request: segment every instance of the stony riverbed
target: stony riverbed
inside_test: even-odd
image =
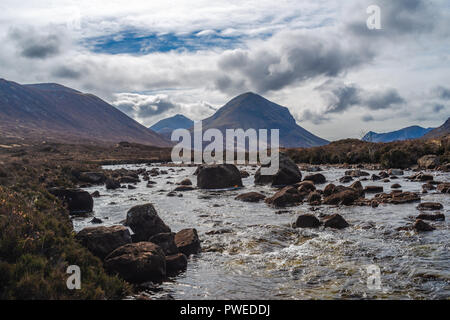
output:
[[[150,178],[156,183],[149,189],[145,180],[134,184],[135,189],[122,188],[114,190],[106,190],[105,186],[94,186],[83,189],[89,192],[99,191],[101,196],[94,199],[94,212],[90,216],[73,218],[73,224],[76,231],[92,225],[91,221],[93,217],[101,219],[101,225],[110,226],[122,223],[131,207],[149,202],[153,203],[159,215],[175,232],[185,228],[196,228],[202,243],[202,253],[191,257],[186,271],[154,287],[147,293],[154,298],[171,297],[178,299],[342,299],[378,298],[387,299],[448,299],[450,295],[450,238],[448,216],[450,205],[450,195],[431,191],[422,195],[422,182],[410,181],[405,178],[415,173],[410,171],[390,182],[376,181],[361,181],[363,186],[383,186],[385,192],[390,192],[392,183],[400,183],[402,191],[420,192],[422,202],[439,202],[444,208],[438,211],[446,216],[447,220],[429,222],[437,230],[421,233],[412,230],[398,231],[397,228],[412,224],[420,211],[416,208],[419,203],[395,204],[381,204],[375,208],[368,206],[338,206],[322,205],[312,206],[307,203],[281,209],[268,206],[265,202],[251,203],[234,200],[239,194],[255,191],[270,197],[278,190],[268,186],[254,186],[254,175],[257,168],[252,166],[238,167],[251,175],[242,179],[244,188],[225,191],[209,191],[196,189],[191,191],[177,192],[171,198],[166,195],[176,187],[176,183],[188,178],[196,185],[195,167],[169,167],[162,165],[123,165],[103,167],[112,170],[122,168],[134,170],[142,168],[149,170],[156,168],[168,172]],[[325,228],[311,229],[295,229],[291,225],[301,213],[312,213],[318,217],[338,212],[351,226],[341,230]],[[347,186],[357,180],[345,183],[339,182],[346,170],[323,166],[321,172],[328,182],[316,186],[322,190],[328,183]],[[367,286],[367,268],[370,264],[378,266],[381,272],[381,289],[372,289]],[[450,173],[428,172],[437,181],[450,181]],[[379,171],[364,170],[377,175]],[[375,194],[367,194],[365,198],[371,198]]]

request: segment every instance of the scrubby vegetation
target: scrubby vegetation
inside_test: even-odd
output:
[[[25,148],[0,152],[0,299],[119,299],[130,293],[130,286],[118,277],[109,275],[105,272],[101,261],[75,240],[71,221],[68,212],[61,202],[47,192],[47,188],[53,186],[63,186],[72,187],[77,180],[72,173],[82,169],[99,168],[94,164],[68,160],[74,158],[66,155],[66,160],[61,159],[61,149],[54,146],[40,150]],[[68,265],[78,265],[81,270],[81,290],[69,290],[65,284],[69,276],[66,272]]]
[[[406,168],[416,164],[418,159],[423,155],[432,154],[440,156],[441,163],[445,163],[450,162],[450,137],[433,140],[416,140],[400,141],[388,143],[376,143],[366,142],[354,139],[349,139],[333,142],[325,146],[311,148],[287,149],[286,152],[296,163],[323,164],[355,164],[364,163],[371,164],[378,163],[387,168]]]

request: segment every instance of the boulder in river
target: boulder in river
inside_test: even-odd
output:
[[[294,226],[294,227],[299,228],[318,228],[321,224],[321,223],[318,218],[311,214],[303,214],[298,217]]]
[[[318,192],[314,191],[309,194],[307,200],[309,204],[316,205],[320,205],[321,199],[321,194]]]
[[[304,181],[311,181],[315,184],[322,184],[326,182],[326,179],[324,175],[320,173],[316,173],[316,174],[307,175],[304,179]]]
[[[350,205],[356,200],[359,198],[359,193],[355,189],[349,188],[348,188],[343,189],[343,190],[325,197],[323,202],[324,204],[333,205]]]
[[[90,250],[93,254],[103,259],[110,253],[114,250],[126,244],[131,243],[131,236],[129,231],[126,227],[122,226],[113,226],[109,227],[101,226],[96,227],[88,227],[83,229],[76,235],[76,239],[84,246]]]
[[[443,205],[441,203],[431,202],[422,202],[424,203],[420,203],[417,207],[417,209],[422,210],[439,210],[443,209]]]
[[[334,214],[324,218],[324,227],[328,227],[336,229],[342,229],[348,227],[349,225],[347,222],[341,215],[337,214]]]
[[[175,233],[169,232],[165,233],[160,233],[153,236],[148,239],[148,241],[157,244],[163,251],[166,256],[169,255],[177,254],[179,252],[177,247],[175,243]]]
[[[117,189],[121,187],[120,182],[118,180],[112,179],[107,179],[105,183],[105,185],[106,189],[111,190]]]
[[[324,189],[323,193],[324,197],[327,197],[334,193],[335,193],[336,186],[333,184],[328,184]]]
[[[249,193],[244,193],[237,196],[235,199],[238,200],[246,202],[258,202],[265,199],[266,197],[266,196],[260,193],[256,192],[247,192]]]
[[[352,181],[353,179],[353,177],[348,175],[346,175],[342,177],[339,180],[339,182],[343,183],[347,183]]]
[[[367,186],[364,188],[364,192],[367,193],[382,193],[384,190],[382,186]]]
[[[391,186],[392,189],[397,189],[401,188],[401,185],[397,183],[392,185]]]
[[[187,268],[188,260],[185,254],[181,253],[177,253],[177,254],[166,256],[166,271],[168,275],[174,275],[180,272],[185,270]]]
[[[303,200],[304,196],[293,186],[287,186],[282,189],[269,198],[266,198],[265,201],[267,204],[272,205],[276,207],[284,207],[294,205],[299,203]]]
[[[190,186],[192,185],[192,181],[189,179],[187,178],[178,183],[179,185],[186,186]]]
[[[445,215],[441,213],[432,214],[426,213],[421,213],[415,218],[417,219],[435,221],[444,221],[445,219]]]
[[[201,252],[201,246],[197,231],[196,229],[184,229],[176,233],[174,240],[179,251],[189,257],[191,254],[196,254]]]
[[[355,181],[354,183],[350,185],[350,188],[356,190],[361,198],[364,194],[364,189],[360,181]]]
[[[126,222],[125,224],[131,228],[134,233],[133,238],[133,242],[146,241],[152,236],[160,233],[164,233],[171,232],[170,228],[168,227],[158,215],[152,203],[148,203],[143,205],[139,205],[131,208],[127,213]]]
[[[414,222],[413,227],[414,229],[419,232],[424,232],[431,231],[435,230],[435,228],[424,221],[420,219],[418,219]]]
[[[93,198],[89,192],[78,189],[51,188],[49,191],[51,194],[55,196],[66,204],[70,214],[79,214],[88,213],[92,212],[93,208]]]
[[[203,165],[199,171],[197,175],[197,184],[198,188],[203,189],[220,189],[236,187],[241,187],[243,186],[241,177],[240,172],[235,165],[231,164],[216,164],[214,165]]]
[[[283,186],[292,185],[302,180],[302,175],[297,165],[288,157],[280,152],[279,157],[279,168],[277,172],[273,175],[262,175],[260,167],[255,174],[255,184],[259,185],[270,184],[273,186]],[[269,165],[265,165],[262,167],[269,167]]]
[[[164,253],[160,247],[153,243],[149,242],[140,242],[123,245],[112,252],[105,258],[105,268],[110,272],[119,274],[125,280],[132,283],[141,283],[149,281],[158,281],[163,279],[166,275],[166,259]]]
[[[439,157],[435,155],[426,155],[418,159],[417,163],[420,168],[427,169],[433,169],[437,168],[440,164]]]

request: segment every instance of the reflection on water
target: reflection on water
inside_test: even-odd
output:
[[[275,191],[270,186],[253,186],[253,175],[243,180],[245,188],[239,190],[216,192],[197,190],[178,193],[183,196],[167,197],[167,193],[175,188],[175,183],[189,177],[196,186],[196,177],[192,175],[195,167],[175,168],[167,174],[150,178],[157,183],[151,188],[146,188],[147,181],[138,182],[135,189],[106,190],[104,186],[88,188],[89,193],[99,189],[102,197],[94,199],[94,215],[103,220],[103,226],[118,224],[125,220],[127,210],[135,205],[150,202],[154,204],[160,216],[175,232],[183,228],[196,227],[202,241],[203,253],[191,258],[187,271],[160,285],[161,290],[177,299],[357,299],[363,298],[392,299],[448,299],[450,295],[450,244],[448,216],[450,201],[450,196],[431,192],[422,196],[422,201],[442,202],[447,220],[442,222],[431,222],[437,229],[429,233],[400,232],[395,229],[412,223],[418,214],[417,203],[398,205],[381,204],[378,208],[353,206],[347,207],[320,206],[315,210],[315,215],[340,213],[352,226],[344,230],[304,229],[294,229],[290,226],[300,212],[312,212],[308,204],[290,208],[281,214],[264,203],[245,203],[233,199],[240,193],[255,191],[271,196]],[[413,172],[405,172],[405,176],[387,183],[379,181],[362,181],[363,185],[381,185],[387,193],[392,183],[400,183],[403,191],[422,192],[422,183],[408,181],[404,178]],[[366,267],[373,264],[379,266],[381,273],[381,290],[368,290]],[[344,175],[344,169],[324,168],[323,172],[329,183],[342,184],[337,180]],[[74,219],[74,226],[77,231],[91,224],[92,217]],[[106,166],[105,169],[139,169],[145,165]],[[449,181],[450,174],[435,172],[435,181]],[[252,167],[241,167],[253,174],[257,170]]]

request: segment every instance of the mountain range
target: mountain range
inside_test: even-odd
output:
[[[115,142],[126,141],[162,147],[168,147],[172,145],[168,140],[138,123],[111,105],[92,94],[88,94],[57,84],[49,83],[43,84],[23,85],[10,81],[0,79],[0,134],[4,137],[24,139],[29,138],[44,140],[79,142],[80,141]]]
[[[225,137],[226,129],[241,129],[246,130],[252,128],[256,130],[263,129],[279,129],[280,146],[288,148],[293,147],[308,147],[326,145],[328,141],[319,137],[314,135],[297,124],[294,118],[287,108],[274,103],[255,93],[249,92],[236,97],[220,108],[211,116],[201,121],[203,131],[214,128],[220,130]],[[150,128],[160,133],[166,129],[165,133],[178,128],[188,128],[189,124],[192,128],[192,123],[187,118],[183,117],[175,116],[160,121]],[[182,118],[184,127],[180,127],[179,124]]]
[[[414,139],[422,137],[434,128],[425,128],[418,126],[411,126],[402,129],[390,132],[384,133],[378,133],[371,131],[366,134],[362,139],[363,141],[376,142],[389,142],[401,140],[405,140]]]

